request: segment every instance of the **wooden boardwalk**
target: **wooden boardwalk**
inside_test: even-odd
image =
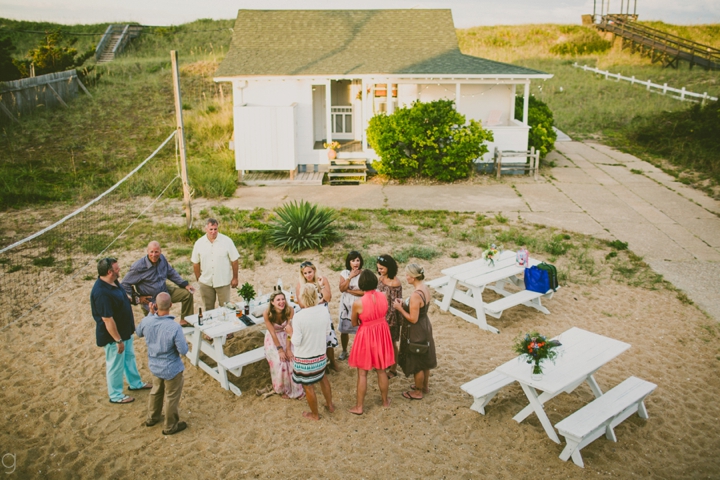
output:
[[[258,172],[249,172],[244,175],[243,179],[243,183],[248,186],[277,186],[281,185],[294,186],[306,185],[311,186],[318,186],[322,185],[323,179],[326,172],[310,172],[296,173],[295,178],[291,180],[289,172],[285,171],[260,171]]]
[[[665,66],[678,67],[679,61],[687,61],[691,67],[697,65],[707,69],[720,69],[720,50],[649,27],[628,20],[622,15],[607,15],[602,18],[601,24],[596,25],[598,29],[613,33],[621,37],[623,42],[623,48],[629,47],[633,53],[637,52],[650,57],[652,62],[661,62]]]

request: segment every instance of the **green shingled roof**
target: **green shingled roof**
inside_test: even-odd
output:
[[[418,75],[543,75],[543,72],[462,54],[459,50],[450,9],[433,10],[413,9],[409,10],[239,10],[229,51],[216,72],[215,77],[252,76],[399,74]]]

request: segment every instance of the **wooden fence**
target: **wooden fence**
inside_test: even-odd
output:
[[[581,68],[585,71],[589,71],[598,74],[602,75],[607,79],[612,78],[618,80],[629,81],[630,83],[645,86],[646,90],[661,94],[674,93],[678,95],[671,95],[671,97],[684,101],[700,102],[704,105],[707,100],[714,101],[718,100],[718,97],[709,96],[706,91],[702,94],[689,91],[684,87],[680,89],[669,87],[666,83],[662,85],[652,83],[651,80],[643,81],[635,78],[635,76],[629,77],[622,76],[620,73],[615,74],[585,65],[581,66],[575,62],[573,66],[577,68]]]
[[[0,121],[13,121],[18,122],[22,116],[31,114],[40,108],[51,109],[60,106],[67,107],[67,102],[78,95],[79,88],[83,90],[87,95],[91,96],[78,77],[75,69],[66,71],[54,73],[8,82],[0,82]]]

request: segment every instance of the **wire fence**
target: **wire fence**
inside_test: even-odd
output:
[[[622,80],[635,84],[645,86],[647,90],[656,93],[666,94],[671,93],[670,97],[685,101],[700,102],[704,105],[708,100],[713,101],[718,100],[718,97],[709,96],[706,91],[702,94],[689,91],[684,87],[680,89],[670,87],[665,83],[661,85],[653,83],[651,80],[643,81],[635,78],[635,76],[628,77],[624,76],[619,73],[615,74],[608,71],[601,70],[585,65],[580,65],[574,62],[573,66],[577,68],[604,76],[606,80],[612,78],[618,81]]]
[[[94,267],[98,259],[110,252],[112,247],[138,219],[163,196],[179,177],[176,173],[153,197],[129,198],[126,189],[129,183],[148,172],[150,161],[174,138],[176,132],[172,132],[155,151],[122,179],[102,194],[42,230],[0,249],[0,331],[19,321],[63,288],[70,281],[82,274],[96,276]],[[30,218],[21,214],[15,218],[15,222],[29,222]]]

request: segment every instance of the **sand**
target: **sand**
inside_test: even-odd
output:
[[[138,478],[152,475],[161,478],[421,478],[557,478],[597,477],[720,478],[720,435],[716,432],[720,413],[720,332],[716,324],[694,307],[680,302],[672,292],[646,290],[609,281],[599,285],[566,285],[546,304],[551,316],[521,306],[505,312],[500,320],[490,320],[502,333],[492,334],[432,306],[429,313],[434,329],[439,363],[430,380],[431,392],[421,401],[407,401],[400,396],[412,381],[401,375],[390,382],[391,408],[382,409],[375,375],[371,374],[364,416],[358,417],[346,412],[355,402],[356,373],[341,361],[341,371],[330,376],[337,411],[314,423],[303,418],[306,401],[258,397],[253,393],[271,382],[265,361],[248,366],[240,379],[230,376],[245,394],[237,397],[185,360],[185,386],[180,406],[181,419],[188,422],[189,429],[174,436],[162,436],[160,426],[144,427],[148,392],[133,392],[137,402],[126,405],[111,405],[107,398],[103,351],[96,346],[88,299],[92,281],[78,280],[35,312],[32,317],[1,332],[0,371],[0,453],[7,478]],[[585,470],[557,458],[563,447],[549,440],[534,414],[520,425],[511,419],[528,402],[517,384],[504,388],[488,406],[485,417],[469,409],[473,400],[458,387],[515,356],[510,347],[517,334],[534,329],[553,336],[575,326],[627,342],[633,347],[599,370],[595,377],[605,390],[634,375],[659,385],[646,402],[650,419],[630,418],[616,428],[618,444],[602,437],[583,449]],[[279,276],[286,286],[295,284],[295,270],[270,251],[265,265],[241,272],[241,281],[248,280],[268,292]],[[589,386],[583,384],[571,394],[562,394],[545,405],[551,421],[555,424],[593,399]],[[261,345],[263,334],[250,328],[226,345],[228,354]],[[428,278],[438,277],[441,269],[461,261],[445,257],[425,264]],[[150,380],[144,340],[135,340],[139,369],[145,380]],[[337,317],[338,274],[319,262],[333,285],[332,315]],[[135,259],[137,253],[120,257],[125,268]]]

